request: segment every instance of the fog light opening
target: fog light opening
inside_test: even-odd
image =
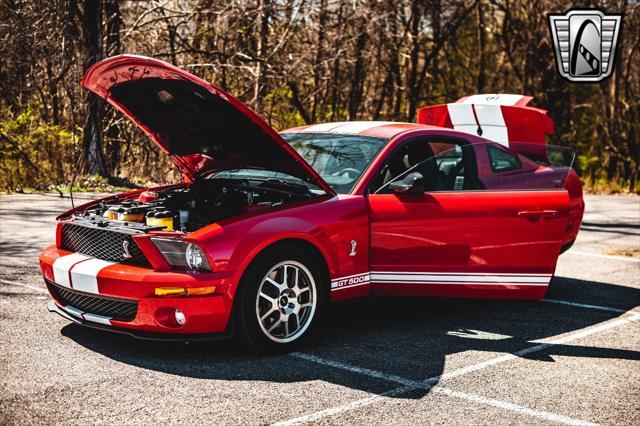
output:
[[[185,314],[181,311],[182,310],[176,309],[174,313],[175,320],[177,324],[181,326],[185,324],[186,322],[186,318]]]

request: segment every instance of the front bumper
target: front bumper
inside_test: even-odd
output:
[[[49,305],[49,310],[60,314],[76,323],[101,329],[126,333],[140,338],[170,340],[193,340],[223,337],[228,334],[233,298],[231,293],[233,274],[225,273],[157,272],[151,269],[116,263],[103,262],[97,259],[86,259],[78,255],[50,246],[40,254],[40,265],[50,293],[54,300]],[[84,303],[82,309],[74,305],[73,298],[62,298],[57,288],[61,288],[73,296],[89,298],[98,304],[102,301],[117,300],[133,303],[136,307],[134,315],[125,320],[92,310],[91,304]],[[215,294],[205,296],[173,297],[155,297],[155,287],[203,287],[216,286]],[[186,316],[186,323],[181,326],[176,323],[174,313],[177,308]]]
[[[143,340],[166,341],[182,341],[186,342],[220,340],[228,338],[232,336],[231,329],[221,333],[199,334],[171,334],[139,331],[132,329],[120,328],[101,324],[89,321],[83,320],[69,314],[60,307],[54,300],[50,300],[47,304],[47,309],[51,312],[55,313],[74,323],[98,330],[124,334]]]

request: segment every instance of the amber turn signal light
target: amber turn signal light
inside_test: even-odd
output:
[[[214,286],[210,286],[206,287],[187,288],[175,287],[165,287],[155,288],[155,296],[172,296],[176,297],[185,296],[196,296],[209,295],[215,293],[216,287]]]

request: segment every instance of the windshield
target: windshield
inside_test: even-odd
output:
[[[255,169],[232,169],[216,172],[206,177],[206,179],[224,179],[241,180],[263,182],[279,185],[285,185],[302,188],[314,194],[323,194],[326,192],[313,184],[296,177],[284,173],[267,170]]]
[[[298,154],[305,159],[324,180],[333,188],[335,192],[344,194],[350,192],[353,187],[376,155],[387,142],[387,139],[356,135],[305,133],[285,133],[280,134]]]

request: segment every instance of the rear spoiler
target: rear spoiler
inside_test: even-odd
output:
[[[418,110],[417,117],[417,123],[454,129],[462,132],[477,135],[508,147],[510,143],[546,144],[546,135],[554,134],[554,125],[546,110],[527,106],[534,97],[511,94],[479,94],[461,98],[453,103],[424,107]]]

